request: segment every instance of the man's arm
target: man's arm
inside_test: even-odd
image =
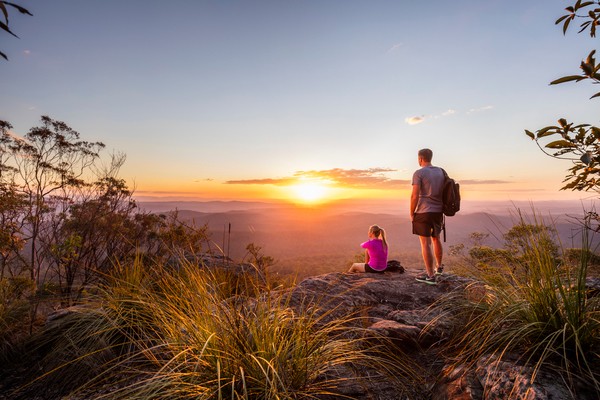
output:
[[[416,184],[412,184],[412,191],[410,201],[410,216],[411,220],[413,220],[416,209],[418,202],[419,196],[420,186]]]

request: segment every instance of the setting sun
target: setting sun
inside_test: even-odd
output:
[[[327,193],[327,187],[317,183],[302,183],[297,185],[291,186],[294,192],[297,199],[306,202],[316,202],[322,200],[326,197]]]

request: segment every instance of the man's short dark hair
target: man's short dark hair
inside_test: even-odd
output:
[[[431,150],[427,148],[419,150],[418,155],[420,157],[426,162],[431,162],[433,155],[433,154],[432,150]]]

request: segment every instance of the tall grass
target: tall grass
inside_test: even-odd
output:
[[[6,359],[20,339],[24,336],[27,331],[30,307],[24,293],[31,288],[29,280],[18,278],[0,278],[0,365],[5,363],[9,360]]]
[[[401,394],[416,378],[415,367],[405,359],[392,354],[384,339],[365,335],[364,329],[354,327],[352,316],[327,322],[327,314],[315,304],[308,305],[301,311],[292,309],[284,293],[273,290],[261,291],[262,286],[256,285],[254,292],[233,290],[230,283],[232,279],[228,272],[203,268],[184,263],[177,270],[159,265],[147,266],[139,259],[131,266],[119,269],[119,273],[107,278],[96,299],[49,327],[35,341],[39,348],[51,349],[45,357],[46,373],[35,381],[32,386],[58,381],[74,394],[94,393],[94,398],[129,399],[288,399],[321,398],[330,395],[340,399],[339,387],[349,381],[360,383],[364,371],[371,373],[370,379],[390,381]]]
[[[541,369],[550,366],[559,371],[572,388],[583,381],[600,395],[599,343],[600,333],[600,297],[587,298],[586,283],[590,241],[587,229],[582,228],[583,244],[578,264],[563,263],[549,250],[550,232],[546,229],[540,229],[544,223],[536,217],[533,224],[521,220],[521,225],[531,227],[521,232],[522,254],[505,262],[495,274],[478,275],[478,281],[469,285],[464,292],[457,292],[445,299],[439,306],[459,320],[452,345],[458,363],[472,363],[484,355],[518,356],[523,365],[533,365],[533,382]]]

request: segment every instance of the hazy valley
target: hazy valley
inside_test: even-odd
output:
[[[419,245],[417,238],[412,235],[405,202],[388,203],[364,202],[341,202],[319,207],[303,207],[283,203],[249,202],[216,202],[140,202],[140,206],[148,211],[163,213],[177,209],[181,219],[194,222],[197,226],[208,225],[214,250],[221,249],[237,262],[247,256],[245,248],[250,242],[260,246],[264,255],[272,256],[276,261],[273,270],[285,273],[297,273],[300,277],[328,272],[345,270],[356,257],[361,255],[359,244],[366,240],[368,227],[376,223],[385,229],[390,246],[390,257],[401,261],[404,266],[411,268],[421,268]],[[489,234],[483,244],[495,247],[502,244],[502,234],[517,222],[519,210],[527,220],[533,220],[533,210],[546,224],[556,226],[563,248],[581,247],[578,218],[583,214],[584,204],[571,202],[548,202],[533,205],[529,203],[465,203],[460,213],[447,220],[447,238],[445,249],[463,243],[467,249],[472,245],[470,234],[476,232]]]

